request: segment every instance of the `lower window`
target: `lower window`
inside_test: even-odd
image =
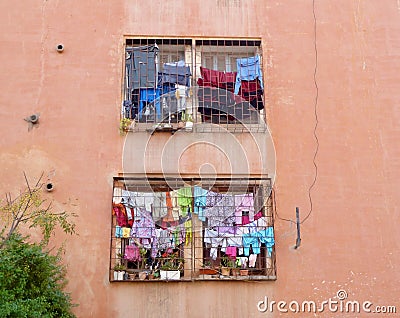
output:
[[[176,280],[183,281],[206,280],[276,280],[274,223],[273,216],[273,204],[270,178],[249,178],[199,179],[115,177],[114,184],[112,206],[112,221],[110,267],[110,281],[155,281]]]

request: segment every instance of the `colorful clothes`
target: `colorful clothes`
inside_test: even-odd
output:
[[[112,214],[116,216],[117,225],[121,227],[125,227],[128,226],[128,220],[126,210],[124,205],[122,204],[113,204]]]

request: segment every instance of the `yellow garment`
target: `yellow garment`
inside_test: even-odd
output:
[[[122,237],[124,238],[128,238],[130,237],[130,233],[131,229],[127,227],[123,227],[122,230]]]
[[[185,231],[185,239],[186,245],[189,245],[189,241],[190,243],[192,240],[192,220],[188,220],[184,223]]]

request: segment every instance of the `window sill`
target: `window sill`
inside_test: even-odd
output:
[[[230,123],[218,124],[202,122],[203,123],[194,123],[192,127],[191,127],[184,123],[174,123],[170,124],[164,123],[142,123],[134,122],[131,126],[123,130],[127,133],[136,132],[147,132],[151,134],[163,132],[174,134],[179,131],[179,132],[192,133],[264,133],[268,130],[267,126],[265,122],[259,123]]]
[[[138,282],[142,283],[169,282],[194,282],[199,281],[216,282],[225,281],[223,282],[230,281],[230,282],[237,281],[273,281],[277,280],[277,275],[263,276],[253,276],[249,275],[245,276],[233,276],[215,277],[211,277],[215,275],[200,275],[199,277],[191,278],[186,278],[182,277],[179,279],[162,279],[158,278],[152,279],[139,279],[139,278],[124,280],[110,280],[111,283],[119,282],[126,283]]]

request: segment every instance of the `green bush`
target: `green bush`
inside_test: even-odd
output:
[[[23,237],[19,234],[13,233],[0,250],[0,317],[36,317],[40,318],[47,317],[75,317],[71,311],[72,305],[70,295],[62,290],[67,282],[65,276],[66,271],[61,262],[61,249],[57,255],[52,255],[46,250],[44,245],[27,243],[27,237]]]

